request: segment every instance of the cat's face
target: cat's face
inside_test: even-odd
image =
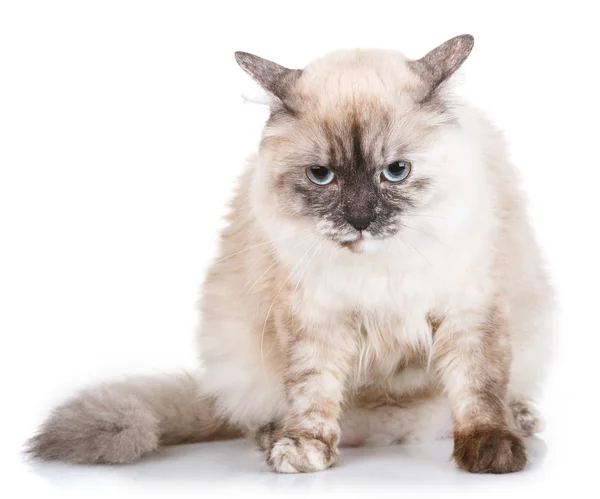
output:
[[[336,103],[333,109],[319,109],[310,102],[293,115],[282,114],[271,118],[267,134],[262,143],[261,157],[268,158],[265,162],[271,192],[277,205],[277,211],[283,215],[300,218],[313,224],[317,232],[350,249],[358,247],[353,243],[363,240],[391,238],[401,230],[405,218],[422,210],[435,187],[431,165],[425,163],[425,151],[436,133],[436,127],[427,121],[427,114],[415,109],[409,113],[403,112],[402,107],[386,105],[374,96],[364,96],[353,102],[344,101]]]
[[[265,128],[258,161],[261,195],[269,198],[271,212],[295,222],[299,226],[309,226],[321,235],[353,251],[360,251],[366,241],[383,241],[399,234],[407,220],[426,211],[428,203],[436,197],[436,189],[445,174],[439,152],[435,147],[442,129],[453,126],[453,118],[441,99],[431,93],[431,86],[399,54],[380,52],[345,52],[332,55],[309,66],[304,70],[287,72],[282,88],[267,88],[272,93],[281,94]]]

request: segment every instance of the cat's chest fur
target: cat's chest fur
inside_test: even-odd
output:
[[[358,342],[358,352],[352,378],[354,384],[358,386],[378,381],[393,382],[394,378],[411,373],[409,382],[422,387],[426,377],[422,374],[427,365],[433,339],[432,317],[437,317],[447,304],[446,281],[448,273],[438,269],[418,255],[401,261],[390,256],[362,255],[361,259],[342,254],[338,259],[331,261],[320,259],[314,262],[305,274],[301,283],[301,298],[305,304],[302,310],[310,310],[317,318],[349,318]]]
[[[427,321],[427,316],[445,305],[449,295],[448,286],[453,274],[452,266],[440,265],[436,260],[426,259],[422,254],[398,256],[392,251],[368,255],[355,255],[338,252],[332,260],[324,256],[314,259],[306,269],[299,284],[302,289],[302,299],[307,302],[307,308],[315,307],[331,313],[353,312],[364,317],[365,327],[369,322],[377,323],[381,326],[390,321],[402,329],[421,329],[420,325]]]

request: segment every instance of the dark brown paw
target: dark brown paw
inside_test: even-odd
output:
[[[454,432],[454,448],[453,457],[459,467],[473,473],[494,473],[498,474],[515,472],[523,470],[527,463],[527,456],[524,444],[521,438],[508,430],[493,428],[478,428],[468,432]]]

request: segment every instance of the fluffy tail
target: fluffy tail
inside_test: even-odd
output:
[[[36,435],[27,443],[27,451],[35,457],[47,460],[59,460],[77,463],[128,463],[156,450],[161,446],[215,440],[222,440],[243,437],[244,429],[232,427],[218,416],[214,400],[201,394],[198,381],[190,375],[182,374],[168,377],[144,377],[99,386],[86,390],[55,409]]]

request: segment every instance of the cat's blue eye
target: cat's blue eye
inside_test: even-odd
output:
[[[392,163],[384,168],[382,172],[382,177],[386,180],[390,182],[400,182],[406,179],[409,175],[411,171],[411,163],[407,161],[401,160]]]
[[[322,166],[310,166],[306,171],[308,178],[315,184],[324,186],[330,184],[334,180],[335,176],[334,172],[330,169]]]

